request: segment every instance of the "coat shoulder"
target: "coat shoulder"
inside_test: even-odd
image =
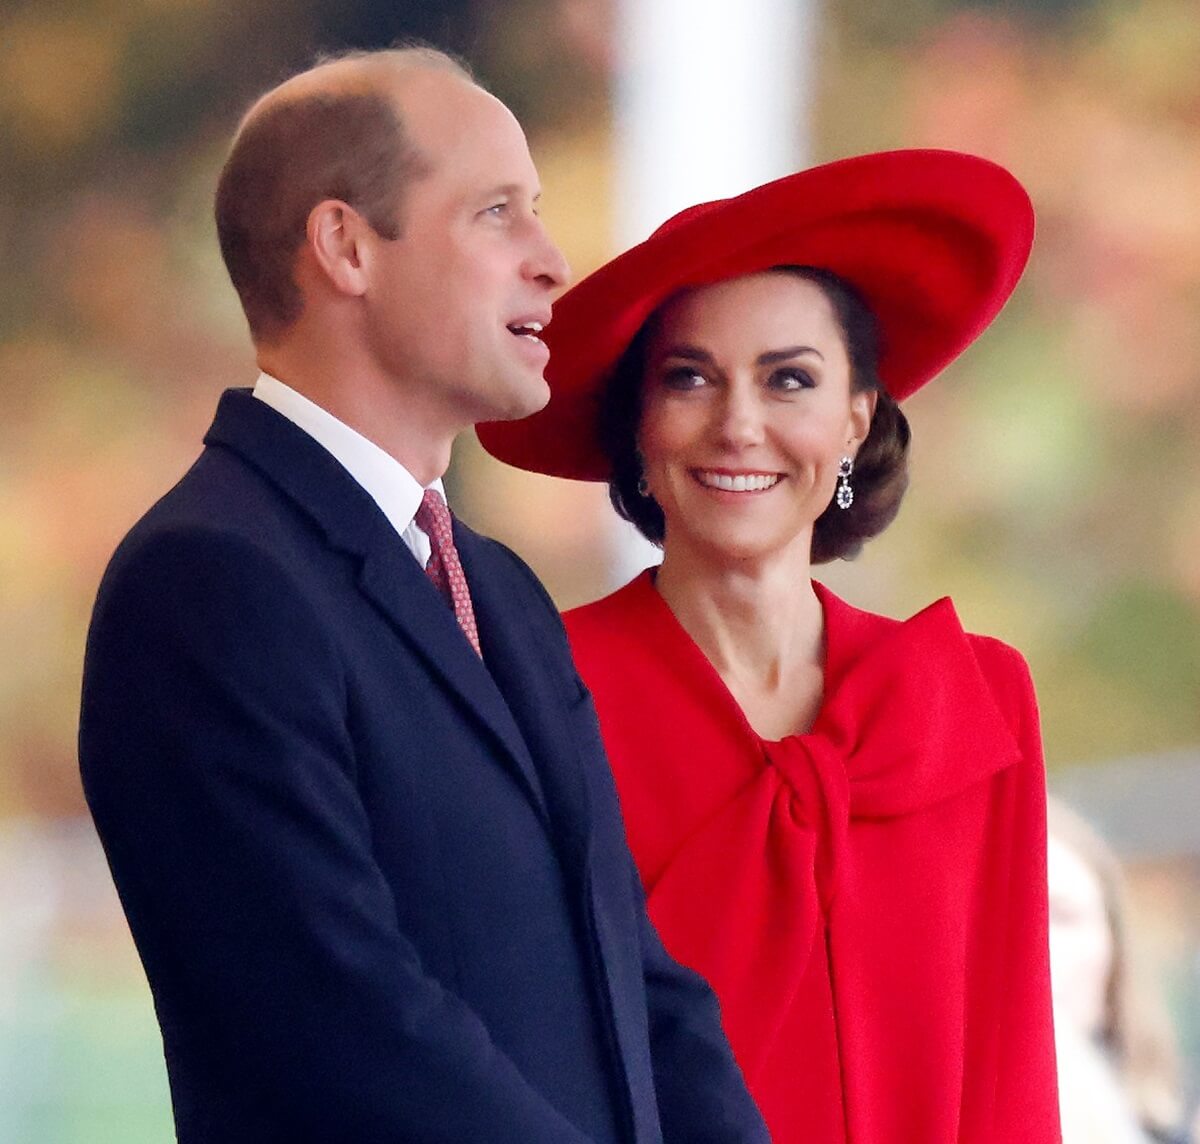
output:
[[[502,542],[476,531],[459,520],[458,524],[460,539],[466,538],[475,551],[477,561],[484,561],[487,575],[498,578],[515,590],[526,592],[536,599],[541,608],[554,617],[555,623],[559,625],[559,612],[546,588],[534,571],[518,554]]]
[[[861,648],[887,640],[906,629],[919,634],[917,638],[898,642],[894,646],[907,648],[914,654],[940,656],[953,645],[965,643],[988,689],[1014,731],[1036,717],[1036,702],[1030,670],[1022,653],[1011,645],[993,636],[967,631],[963,628],[953,601],[948,597],[940,598],[905,621],[850,605],[821,585],[818,590],[830,619]]]
[[[1039,724],[1036,695],[1030,669],[1024,656],[1018,649],[994,637],[971,633],[968,637],[980,668],[1000,708],[1014,733],[1018,735],[1027,727],[1037,728]]]

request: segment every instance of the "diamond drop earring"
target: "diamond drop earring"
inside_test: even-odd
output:
[[[835,496],[835,501],[838,507],[843,510],[849,509],[853,503],[854,493],[850,480],[853,469],[853,457],[844,454],[840,459],[838,469],[838,478]]]

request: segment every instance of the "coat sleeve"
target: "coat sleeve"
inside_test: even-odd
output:
[[[622,858],[628,868],[648,1010],[647,1015],[654,1086],[664,1144],[769,1144],[770,1136],[744,1081],[722,1027],[717,997],[703,977],[674,960],[662,944],[647,911],[643,885],[625,838],[615,784],[610,769],[601,786],[611,795],[592,810],[614,815],[614,828],[621,841]],[[541,583],[516,555],[504,549],[533,587],[548,610],[562,646],[563,666],[579,695],[589,691],[575,671],[569,643],[559,615]],[[597,745],[594,755],[600,766],[609,767],[591,700],[591,738]]]
[[[1008,807],[1008,866],[1005,887],[1002,980],[995,1017],[998,1031],[993,1119],[995,1144],[1057,1144],[1061,1139],[1049,971],[1046,800],[1045,767],[1036,699],[1029,669],[1020,653],[994,640],[980,640],[981,658],[1020,747],[1020,758],[1012,776]]]
[[[638,910],[649,1013],[649,1024],[654,1077],[665,1144],[769,1144],[770,1135],[750,1095],[722,1028],[718,1000],[702,976],[676,962],[666,951],[647,913],[642,883],[631,858],[630,864]]]
[[[373,858],[370,825],[357,791],[342,664],[328,628],[276,561],[247,540],[219,534],[162,530],[119,551],[100,591],[86,653],[79,753],[85,791],[153,990],[168,1052],[183,1046],[191,1067],[206,1069],[236,1115],[261,1117],[271,1139],[392,1144],[402,1140],[585,1144],[585,1137],[528,1084],[468,1005],[424,971],[418,953],[401,930],[390,888]],[[176,1116],[204,1118],[205,1111],[178,1107]]]

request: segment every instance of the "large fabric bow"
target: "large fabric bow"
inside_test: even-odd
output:
[[[722,999],[727,1034],[750,1084],[769,1053],[836,903],[851,844],[851,823],[913,814],[951,797],[1016,761],[1020,753],[949,600],[940,600],[901,625],[859,657],[832,686],[811,732],[762,745],[762,769],[680,848],[662,872],[648,896],[651,916],[664,934],[689,934],[688,963],[706,977]]]

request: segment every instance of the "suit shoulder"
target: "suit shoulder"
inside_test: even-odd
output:
[[[286,680],[297,695],[316,680],[333,681],[326,693],[339,697],[346,663],[335,623],[303,581],[303,573],[263,545],[236,531],[191,523],[157,522],[152,516],[136,526],[117,551],[103,577],[92,614],[85,647],[83,685],[85,710],[90,720],[109,698],[126,690],[139,694],[146,677],[188,679],[190,688],[205,679],[221,687],[238,686],[244,695],[280,694]]]
[[[532,568],[514,551],[502,542],[478,532],[459,521],[459,527],[468,535],[482,557],[488,561],[490,575],[506,575],[510,583],[520,584],[533,593],[549,612],[558,617],[558,610],[547,590]]]
[[[238,579],[262,576],[274,567],[281,574],[286,566],[263,534],[257,534],[235,522],[188,510],[173,502],[173,489],[140,519],[118,545],[108,565],[102,585],[124,577],[153,575],[157,577],[212,575]]]
[[[520,654],[540,662],[546,675],[555,679],[569,702],[577,702],[585,688],[580,680],[558,609],[543,584],[525,561],[503,543],[462,526],[462,538],[470,546],[471,565],[468,569],[468,582],[473,583],[475,572],[479,572],[489,581],[486,597],[497,612],[502,611],[523,623],[524,640]],[[478,616],[483,589],[473,591]]]
[[[117,548],[101,579],[89,629],[88,645],[90,652],[107,645],[124,646],[131,641],[167,638],[166,632],[181,629],[237,632],[248,645],[258,634],[271,643],[284,630],[297,640],[301,631],[323,631],[319,604],[304,587],[303,572],[267,542],[225,524],[157,510],[157,505],[134,527]]]
[[[285,554],[294,547],[298,518],[273,487],[251,468],[219,449],[207,448],[173,487],[161,496],[137,521],[117,547],[109,565],[109,574],[131,564],[185,554],[201,566],[218,565],[233,572],[242,562],[235,555],[241,551],[251,564],[286,566]]]

